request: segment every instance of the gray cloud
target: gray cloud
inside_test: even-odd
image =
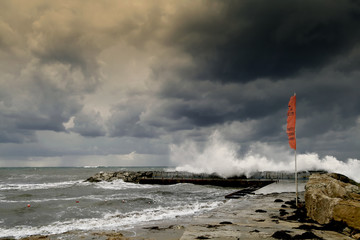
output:
[[[85,137],[96,137],[105,136],[106,134],[106,130],[103,123],[103,120],[98,112],[85,113],[81,112],[74,117],[73,122],[74,126],[68,129],[70,131],[75,132]]]
[[[8,149],[6,143],[19,143],[18,147],[27,146],[21,156],[45,156],[96,155],[141,153],[167,156],[167,145],[193,139],[201,144],[216,128],[228,139],[241,145],[244,152],[256,141],[281,146],[288,144],[284,128],[289,97],[296,91],[298,98],[298,139],[300,152],[313,151],[324,155],[328,153],[344,158],[357,156],[360,93],[358,64],[360,60],[359,32],[360,6],[357,1],[248,1],[117,1],[66,1],[52,2],[40,1],[1,1],[0,6],[0,60],[5,63],[0,65],[0,141],[8,156],[16,156],[17,144]],[[62,150],[38,146],[36,141],[47,142],[46,139],[56,142],[74,141],[79,146],[67,146]],[[66,141],[58,140],[64,133],[67,137]]]
[[[1,106],[2,110],[0,117],[3,123],[2,130],[8,134],[3,135],[2,141],[19,142],[27,141],[36,139],[33,131],[40,130],[65,131],[63,123],[68,121],[70,117],[81,109],[82,105],[78,96],[74,93],[67,83],[75,80],[72,76],[72,71],[62,65],[40,65],[36,62],[30,64],[23,70],[21,75],[12,79],[4,85],[9,94],[4,95],[5,104]]]
[[[125,136],[141,138],[150,138],[157,137],[158,133],[152,128],[144,124],[141,120],[141,114],[145,109],[146,101],[147,100],[143,98],[137,99],[134,97],[129,101],[117,105],[112,108],[112,114],[107,123],[107,126],[111,137],[125,137]]]

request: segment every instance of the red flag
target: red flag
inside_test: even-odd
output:
[[[296,150],[296,138],[295,134],[296,116],[296,95],[295,95],[291,97],[288,105],[287,120],[287,132],[290,148],[292,148]]]

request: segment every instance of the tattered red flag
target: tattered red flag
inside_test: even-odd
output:
[[[288,137],[290,148],[292,148],[296,150],[296,137],[295,133],[296,117],[296,95],[295,95],[291,97],[288,105],[287,120],[287,130],[286,130]]]

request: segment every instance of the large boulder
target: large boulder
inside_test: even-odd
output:
[[[321,224],[328,224],[334,221],[343,222],[355,229],[360,230],[360,189],[359,184],[343,175],[334,173],[329,173],[327,174],[314,174],[310,176],[305,188],[305,203],[308,216],[314,220]]]

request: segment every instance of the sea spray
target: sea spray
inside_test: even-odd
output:
[[[225,140],[218,131],[215,130],[203,147],[201,147],[193,141],[187,141],[180,145],[170,145],[171,161],[177,165],[176,171],[185,171],[197,173],[216,173],[224,177],[238,176],[243,174],[250,178],[252,173],[259,171],[286,171],[290,172],[294,171],[294,153],[286,147],[272,146],[266,143],[257,142],[251,145],[247,153],[239,157],[237,153],[240,146],[232,142]],[[297,154],[298,162],[298,171],[315,170],[325,170],[331,172],[337,172],[345,175],[359,182],[360,178],[358,172],[360,168],[360,161],[356,159],[349,159],[346,161],[341,161],[332,156],[327,156],[320,158],[318,154],[314,153]]]

